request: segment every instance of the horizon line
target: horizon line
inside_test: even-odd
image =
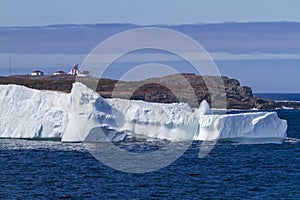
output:
[[[284,20],[282,21],[235,21],[215,22],[199,22],[191,23],[171,24],[166,23],[158,24],[139,24],[128,22],[118,22],[88,23],[77,23],[79,24],[73,23],[55,23],[51,24],[35,25],[14,25],[6,26],[0,25],[0,28],[40,28],[47,27],[68,26],[86,26],[107,25],[122,25],[139,26],[143,27],[156,26],[174,26],[195,25],[211,25],[232,24],[272,24],[283,23],[296,24],[300,24],[300,21],[294,21]]]

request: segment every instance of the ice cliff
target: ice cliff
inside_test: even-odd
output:
[[[7,138],[60,138],[64,132],[65,128],[68,123],[68,109],[70,101],[70,95],[61,92],[43,91],[28,88],[23,86],[15,85],[0,85],[0,106],[1,110],[0,115],[0,137]]]
[[[62,138],[62,141],[67,142],[94,141],[121,140],[128,135],[132,135],[176,141],[189,140],[208,140],[223,139],[238,140],[242,138],[258,139],[259,138],[274,138],[283,139],[286,135],[287,124],[285,120],[279,119],[276,112],[260,112],[236,114],[228,114],[220,115],[212,114],[207,102],[202,102],[198,109],[193,109],[183,103],[175,104],[148,103],[141,101],[132,101],[120,99],[105,99],[92,90],[80,83],[74,83],[71,93],[68,94],[59,92],[37,90],[15,85],[4,85],[0,86],[0,105],[1,109],[0,120],[0,137],[5,138]]]

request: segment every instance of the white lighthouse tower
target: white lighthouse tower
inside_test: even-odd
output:
[[[79,72],[78,64],[75,64],[69,73],[70,74],[76,76],[80,73]]]

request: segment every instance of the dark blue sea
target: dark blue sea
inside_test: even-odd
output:
[[[198,158],[199,149],[201,142],[194,141],[189,149],[180,158],[170,165],[157,171],[138,174],[127,173],[115,170],[101,163],[92,156],[81,143],[63,143],[57,141],[0,139],[0,199],[300,199],[300,110],[293,110],[277,109],[276,111],[280,118],[287,120],[289,126],[287,132],[288,138],[280,144],[250,144],[219,141],[210,153],[202,159]],[[143,141],[128,141],[122,148],[133,146],[138,150],[147,147],[148,143]],[[148,146],[151,151],[154,143]]]
[[[256,93],[255,95],[260,97],[264,99],[272,100],[283,101],[300,101],[300,94],[298,93],[288,93],[284,94],[280,93]]]

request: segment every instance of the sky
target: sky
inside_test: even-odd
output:
[[[29,26],[40,26],[58,24],[86,24],[119,23],[129,23],[141,25],[160,25],[201,24],[237,22],[300,22],[300,0],[294,0],[197,0],[109,0],[105,1],[97,0],[88,0],[84,1],[74,0],[0,0],[0,27]],[[206,42],[210,41],[209,47],[217,46],[215,51],[212,47],[209,52],[216,62],[222,74],[239,80],[241,84],[251,86],[254,92],[300,92],[300,80],[298,76],[300,72],[300,57],[298,33],[300,29],[293,25],[283,34],[278,31],[273,33],[267,29],[248,26],[252,32],[247,35],[241,34],[236,28],[233,32],[227,31],[224,35],[225,39],[214,33],[209,31],[207,35],[201,35],[195,40]],[[28,40],[26,44],[22,35],[14,38],[0,31],[0,75],[7,74],[8,62],[12,56],[15,67],[16,73],[27,73],[41,66],[48,68],[49,73],[56,70],[60,70],[62,66],[66,69],[74,64],[74,61],[80,63],[87,56],[83,53],[74,55],[70,52],[28,52],[33,48],[38,49],[44,46],[48,50],[52,48],[61,48],[52,42],[66,42],[70,40],[53,36],[37,33],[36,38],[27,33]],[[232,52],[228,46],[233,45],[242,49],[250,49],[254,47],[257,52],[252,50]],[[40,43],[42,37],[54,39]],[[7,50],[17,46],[17,52]],[[72,42],[65,46],[71,47],[76,44]],[[97,38],[88,44],[92,47]],[[35,42],[37,47],[28,44]],[[289,34],[296,28],[295,34]],[[251,42],[247,42],[247,38],[252,38]],[[277,31],[282,28],[274,26]],[[74,40],[80,36],[73,36]]]
[[[229,22],[269,21],[300,21],[300,16],[299,11],[300,5],[300,1],[296,0],[213,0],[142,0],[87,0],[85,1],[75,0],[0,0],[0,26],[33,26],[53,24],[75,24],[98,23],[132,23],[141,25],[170,24],[212,23]]]

